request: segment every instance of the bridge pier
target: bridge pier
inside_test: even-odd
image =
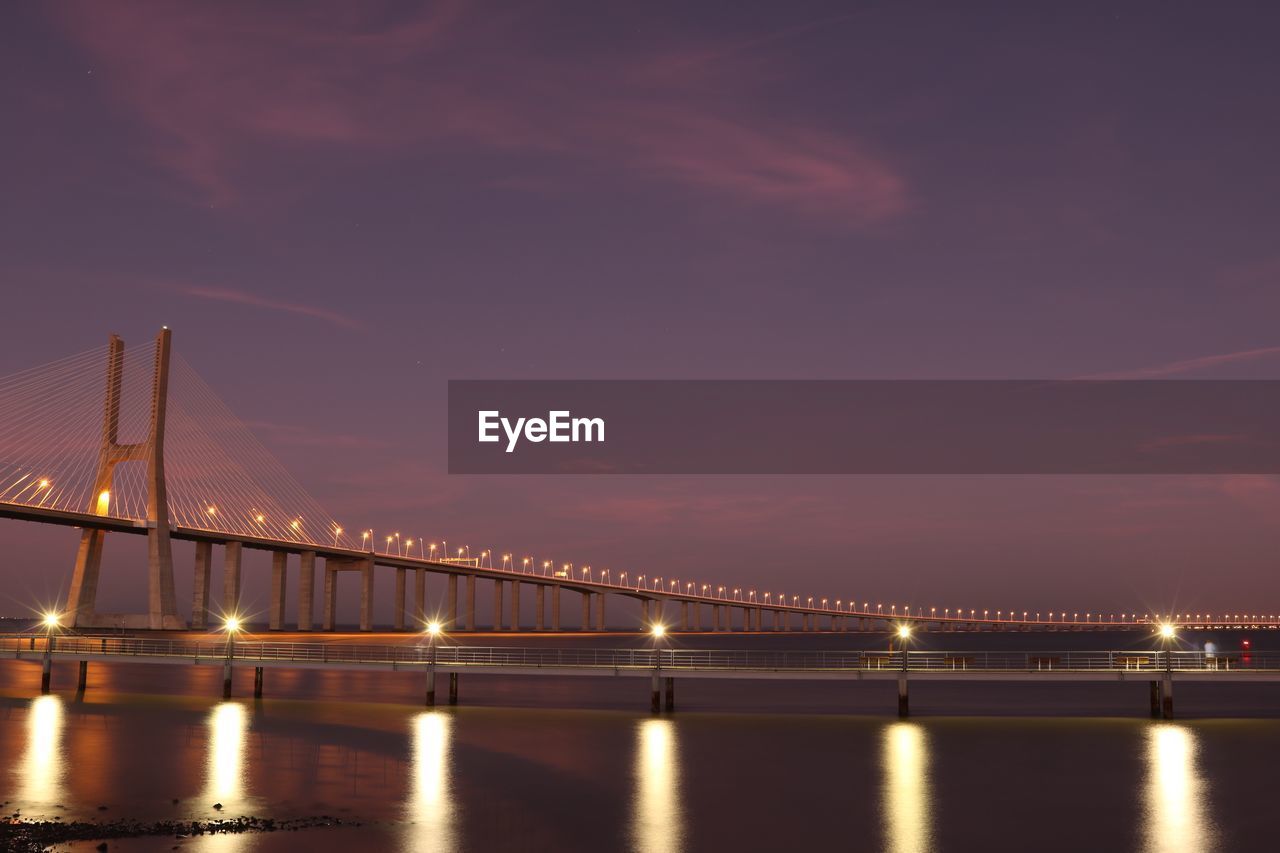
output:
[[[423,629],[427,621],[426,611],[427,573],[425,569],[416,569],[414,580],[414,630],[419,631]]]
[[[1159,681],[1152,680],[1149,684],[1149,704],[1150,716],[1157,719],[1161,713],[1161,685]]]
[[[605,630],[605,625],[606,621],[605,614],[606,608],[605,593],[596,593],[596,630],[602,632]]]
[[[474,575],[467,575],[465,587],[465,625],[464,630],[469,631],[476,631],[476,588],[475,590],[476,579]]]
[[[898,717],[905,718],[909,716],[908,681],[906,672],[899,674],[897,682],[898,690]]]
[[[405,631],[406,621],[406,606],[407,568],[396,566],[393,608],[393,631]]]
[[[272,551],[272,569],[269,614],[269,630],[281,630],[284,625],[284,620],[287,574],[287,553],[282,551]]]
[[[299,594],[297,623],[299,631],[312,631],[314,626],[314,590],[316,553],[312,551],[301,551],[299,565]]]
[[[360,630],[365,633],[373,630],[374,577],[374,560],[371,555],[363,560],[360,567],[361,579]]]
[[[545,630],[545,585],[538,583],[535,587],[535,607],[536,611],[535,626],[535,630],[540,632]]]
[[[492,629],[496,632],[502,630],[503,581],[496,578],[494,582],[493,601],[494,612]]]
[[[239,614],[239,609],[241,590],[242,543],[233,541],[225,543],[224,550],[223,589],[223,610],[224,616]]]
[[[1162,681],[1161,712],[1161,717],[1166,720],[1174,719],[1173,700],[1173,683],[1171,674],[1167,673]]]
[[[552,602],[552,630],[559,633],[562,630],[561,619],[561,588],[559,584],[553,584],[551,588]]]
[[[456,630],[458,626],[458,586],[457,581],[459,577],[455,574],[449,574],[447,582],[446,604],[448,621],[447,624],[449,630]]]
[[[83,693],[86,689],[87,685],[88,660],[81,660],[78,667],[77,692]]]
[[[431,707],[435,705],[435,664],[429,664],[427,668],[426,679],[426,684],[425,705]]]
[[[449,674],[449,705],[458,705],[458,688],[459,674],[455,672]]]
[[[335,627],[336,597],[336,579],[338,567],[341,563],[330,558],[326,558],[324,570],[322,600],[322,631],[333,631]]]
[[[652,623],[650,612],[650,603],[648,599],[641,599],[641,610],[643,627],[647,630]]]
[[[46,653],[42,660],[41,691],[42,696],[50,693],[52,659],[50,654]]]
[[[674,687],[675,679],[672,677],[666,677],[666,683],[665,709],[668,713],[673,712],[675,707],[674,692]]]
[[[592,593],[588,591],[582,591],[582,615],[580,629],[582,631],[590,631],[591,627],[590,612],[590,606]]]
[[[212,542],[196,542],[195,547],[193,590],[192,621],[192,628],[196,630],[205,630],[208,626],[209,600],[209,590],[211,574],[212,550]]]
[[[661,708],[661,684],[659,670],[655,669],[651,677],[651,712],[655,714],[659,713]]]
[[[254,699],[261,699],[263,695],[264,677],[264,668],[260,666],[255,667],[254,680]]]
[[[223,675],[223,688],[222,695],[224,700],[230,699],[232,692],[232,663],[229,658],[224,662]]]
[[[510,624],[509,625],[510,629],[517,632],[520,630],[520,609],[521,605],[520,580],[512,580],[511,587]]]

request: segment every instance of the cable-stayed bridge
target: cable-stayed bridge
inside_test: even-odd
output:
[[[114,335],[105,346],[0,378],[0,516],[81,529],[63,621],[71,627],[205,629],[214,615],[239,615],[243,549],[259,549],[272,554],[269,627],[283,629],[290,563],[297,560],[298,630],[334,629],[338,573],[357,572],[361,580],[360,629],[372,631],[375,570],[395,570],[394,628],[419,629],[426,619],[426,576],[445,575],[448,587],[440,618],[451,631],[477,630],[476,582],[493,583],[493,629],[561,630],[562,593],[580,596],[582,630],[605,630],[607,596],[624,596],[640,601],[643,623],[662,623],[672,630],[804,631],[882,629],[899,622],[962,630],[1108,630],[1172,621],[1185,626],[1277,626],[1280,616],[1254,613],[1041,613],[999,608],[921,607],[750,589],[743,586],[604,569],[422,541],[368,526],[348,527],[325,511],[253,435],[181,356],[172,352],[171,331],[165,327],[152,343],[128,348]],[[108,614],[97,611],[97,589],[109,533],[147,536],[148,606],[146,614]],[[195,542],[193,598],[189,623],[181,614],[175,594],[171,540]],[[521,626],[521,591],[532,585],[536,600],[534,625]],[[222,554],[221,589],[215,604],[211,584],[215,545]],[[321,614],[315,618],[316,560],[323,560]],[[412,613],[406,605],[410,574],[414,580]]]

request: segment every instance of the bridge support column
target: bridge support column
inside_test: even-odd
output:
[[[559,633],[562,629],[561,614],[561,587],[557,584],[551,586],[552,604],[552,630]]]
[[[212,550],[212,542],[196,542],[195,547],[193,590],[192,619],[191,627],[195,630],[203,630],[208,628],[209,596],[209,590],[211,574]]]
[[[687,632],[690,628],[690,624],[689,601],[681,601],[681,629]]]
[[[254,698],[259,699],[263,697],[264,675],[264,668],[260,666],[255,667],[254,678]]]
[[[299,631],[312,631],[314,626],[314,593],[316,552],[312,551],[301,551],[299,565],[299,594],[297,623]]]
[[[335,630],[337,565],[333,559],[326,559],[323,580],[322,631],[331,631]]]
[[[714,631],[718,632],[721,631],[721,609],[719,605],[712,605]]]
[[[701,606],[700,602],[694,601],[691,606],[692,610],[693,630],[700,632],[702,631],[701,610]]]
[[[591,630],[590,607],[592,593],[585,591],[582,594],[582,616],[580,630],[585,632]]]
[[[83,693],[86,689],[87,685],[88,660],[81,660],[78,667],[77,692]]]
[[[510,630],[519,632],[520,628],[520,581],[514,579],[511,583]]]
[[[360,630],[364,632],[373,631],[374,576],[374,561],[373,557],[367,557],[360,566],[361,576]]]
[[[606,606],[604,593],[596,593],[596,630],[602,632],[605,630],[606,617],[605,616]]]
[[[406,624],[406,604],[407,568],[397,567],[395,571],[395,579],[393,613],[393,631],[404,631]]]
[[[661,709],[661,683],[659,671],[655,669],[651,677],[651,712],[655,714],[659,713]]]
[[[232,690],[232,663],[229,658],[224,662],[223,675],[223,686],[222,695],[224,700],[231,698]]]
[[[898,717],[905,718],[909,716],[908,682],[906,672],[899,674],[897,681],[898,691]]]
[[[224,547],[223,590],[223,609],[224,615],[239,614],[239,609],[241,590],[242,544],[238,542],[227,542]]]
[[[1161,682],[1152,680],[1149,684],[1149,704],[1150,716],[1157,719],[1161,713]]]
[[[1171,675],[1166,673],[1162,683],[1161,698],[1161,718],[1168,720],[1174,718],[1173,701],[1173,683]]]
[[[287,553],[280,551],[272,551],[272,570],[269,613],[269,630],[279,630],[283,629],[284,621],[287,575]]]
[[[664,704],[666,712],[673,712],[675,707],[674,692],[674,685],[675,679],[672,677],[667,677],[665,686],[666,692]]]
[[[476,579],[474,575],[467,575],[465,587],[465,630],[470,631],[476,631],[476,588],[475,590]]]
[[[51,670],[52,660],[51,655],[47,651],[42,660],[41,694],[46,695],[50,693],[51,681]]]
[[[648,599],[641,600],[642,619],[644,629],[647,630],[651,622],[650,607],[650,603]]]
[[[426,684],[425,705],[431,707],[435,705],[435,681],[436,673],[434,664],[429,664],[427,668],[426,679]]]
[[[545,631],[545,586],[541,584],[537,584],[535,588],[536,611],[535,628],[536,631]]]
[[[426,623],[426,597],[427,573],[425,569],[416,569],[414,580],[414,615],[413,626],[414,630],[422,630]]]
[[[446,600],[448,626],[449,630],[456,630],[458,626],[458,583],[457,585],[458,576],[454,574],[448,574]]]
[[[503,581],[499,580],[495,580],[493,586],[494,586],[493,597],[493,631],[496,632],[502,630]]]
[[[459,674],[455,672],[449,674],[449,705],[458,705],[458,688]]]

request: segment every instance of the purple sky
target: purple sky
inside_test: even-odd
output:
[[[443,402],[447,378],[735,378],[1274,377],[1280,376],[1278,206],[1280,15],[1267,4],[918,5],[892,4],[439,4],[409,15],[410,3],[8,4],[0,14],[0,186],[1,375],[101,344],[113,330],[140,344],[167,322],[182,353],[323,504],[346,523],[591,564],[859,600],[1016,609],[1267,609],[1280,592],[1280,487],[1270,478],[506,478],[445,476]],[[74,555],[74,533],[4,521],[0,576],[12,609],[65,587]],[[139,545],[118,544],[103,607],[139,607]],[[187,602],[189,551],[180,548],[179,589]],[[265,596],[264,572],[252,569],[247,596]]]

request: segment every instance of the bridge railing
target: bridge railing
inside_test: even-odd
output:
[[[692,671],[902,671],[904,666],[902,651],[771,651],[650,648],[624,649],[494,647],[439,644],[432,648],[427,643],[391,645],[281,642],[251,640],[143,638],[103,636],[55,635],[51,652],[60,657],[113,657],[210,659],[231,657],[234,661],[319,664],[424,665],[433,661],[439,665],[479,667],[624,669],[653,668]],[[1200,651],[1124,650],[1095,651],[920,651],[907,651],[905,670],[918,673],[959,671],[988,672],[1183,672],[1213,670],[1280,670],[1280,652],[1210,654]],[[0,635],[0,653],[45,652],[50,639],[42,634]]]

